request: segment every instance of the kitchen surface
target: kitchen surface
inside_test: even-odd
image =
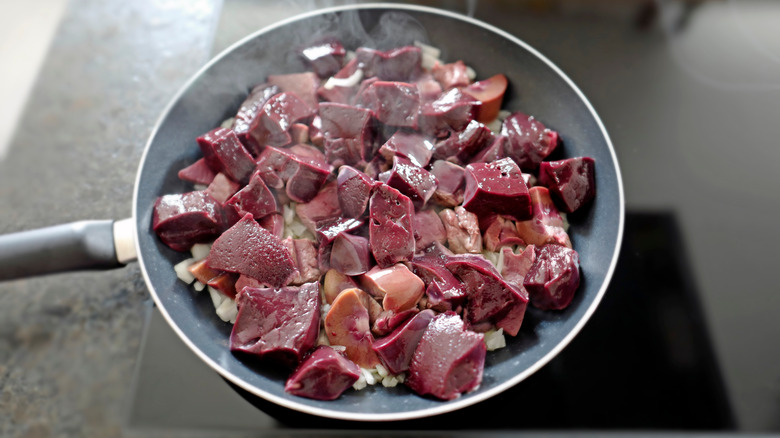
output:
[[[694,432],[777,433],[780,429],[780,292],[775,275],[780,234],[774,222],[780,207],[780,123],[780,3],[762,1],[446,0],[419,2],[478,18],[518,36],[557,64],[588,97],[609,132],[621,167],[626,200],[625,232],[620,258],[608,291],[592,319],[566,349],[535,375],[496,397],[456,413],[402,423],[358,424],[308,417],[279,409],[228,385],[180,342],[153,304],[136,263],[112,271],[69,273],[0,283],[0,436],[240,436],[344,434],[343,430],[368,429],[386,435],[439,430],[442,435],[583,432]],[[0,146],[0,234],[85,219],[129,218],[136,171],[143,149],[159,115],[181,86],[209,59],[253,31],[299,13],[347,2],[218,0],[125,2],[114,0],[73,0],[57,5],[43,1],[18,15],[37,14],[38,49],[5,51],[29,60],[30,90],[23,106],[3,117],[18,120],[7,143]],[[2,70],[3,80],[18,72],[9,54]],[[24,95],[21,85],[0,97],[11,103]]]

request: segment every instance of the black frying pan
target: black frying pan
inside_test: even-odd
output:
[[[356,5],[319,11],[289,19],[251,35],[215,58],[191,79],[168,106],[147,144],[136,180],[132,220],[115,222],[84,222],[0,237],[0,279],[71,269],[113,267],[137,257],[152,297],[171,327],[199,357],[231,383],[270,402],[305,413],[346,420],[379,421],[419,418],[455,410],[488,398],[520,382],[548,362],[578,333],[599,303],[614,270],[622,235],[624,211],[622,186],[615,154],[603,125],[585,97],[556,66],[517,38],[482,22],[453,13],[423,7],[396,5]],[[162,194],[189,191],[193,188],[177,178],[177,171],[200,157],[194,139],[234,114],[252,86],[265,81],[267,75],[301,71],[305,69],[293,49],[325,35],[337,36],[350,50],[362,45],[383,49],[423,41],[441,49],[444,61],[461,60],[474,67],[481,79],[503,72],[511,82],[503,107],[532,114],[562,135],[563,145],[556,158],[587,155],[596,159],[597,197],[590,207],[569,216],[571,240],[580,255],[582,282],[572,304],[565,311],[545,312],[529,307],[520,335],[508,339],[507,348],[488,353],[482,386],[475,391],[448,402],[419,397],[403,386],[394,388],[370,387],[361,391],[348,391],[337,401],[325,402],[290,396],[283,391],[286,373],[256,365],[231,354],[227,346],[231,326],[217,318],[208,294],[197,294],[177,278],[171,266],[187,257],[162,245],[150,228],[154,200]]]

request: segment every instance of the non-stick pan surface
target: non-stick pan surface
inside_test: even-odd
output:
[[[576,86],[553,64],[523,42],[491,26],[460,15],[422,7],[394,5],[359,5],[302,15],[267,28],[234,45],[207,65],[183,88],[164,113],[147,146],[139,170],[134,199],[134,211],[138,256],[148,287],[162,313],[184,342],[202,359],[225,378],[253,394],[283,406],[310,414],[349,420],[376,421],[418,418],[451,411],[484,400],[523,380],[553,358],[583,326],[600,301],[615,266],[623,227],[623,196],[618,166],[610,141],[596,113]],[[474,67],[481,79],[503,72],[511,83],[503,107],[532,114],[562,135],[563,145],[555,157],[590,156],[596,160],[597,197],[591,207],[570,216],[570,237],[580,255],[582,282],[572,304],[565,311],[539,311],[530,307],[518,337],[508,339],[508,347],[488,353],[483,381],[478,390],[448,402],[417,396],[405,387],[385,388],[380,385],[359,391],[348,391],[337,401],[324,402],[291,396],[283,391],[286,374],[231,354],[228,341],[231,325],[218,320],[207,293],[198,293],[177,279],[171,266],[187,257],[162,245],[151,229],[152,206],[159,195],[192,191],[192,186],[177,179],[177,171],[200,157],[195,139],[233,115],[252,86],[264,82],[268,75],[305,71],[295,49],[327,34],[340,38],[350,50],[362,45],[383,49],[423,41],[441,49],[444,61],[461,60]]]

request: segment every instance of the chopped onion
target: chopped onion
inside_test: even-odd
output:
[[[384,377],[381,382],[384,387],[394,387],[398,385],[399,381],[395,376],[387,375],[389,376]]]
[[[375,378],[373,374],[370,370],[363,368],[361,368],[361,372],[362,374],[365,378],[367,384],[369,385],[373,385],[377,383]]]
[[[486,124],[487,127],[493,132],[497,134],[501,132],[502,125],[502,121],[497,118]]]
[[[196,191],[202,191],[207,189],[208,187],[207,185],[201,184],[194,184],[193,189]]]
[[[233,126],[234,120],[236,118],[232,117],[223,121],[220,126],[223,128],[230,128]]]
[[[484,340],[486,347],[488,351],[493,351],[506,346],[505,338],[503,334],[503,329],[496,330],[490,330],[484,334]]]
[[[431,70],[436,64],[440,62],[441,61],[437,58],[425,53],[422,54],[421,66],[426,70]]]
[[[419,41],[414,41],[414,46],[419,47],[424,55],[427,54],[437,59],[441,57],[441,51],[439,48],[423,43]]]
[[[215,310],[219,308],[219,307],[222,303],[227,297],[217,290],[210,286],[208,286],[208,290],[214,306]]]
[[[216,310],[217,315],[225,322],[235,323],[238,311],[236,303],[233,299],[226,297],[225,298],[220,305]]]
[[[469,80],[473,81],[476,79],[477,75],[476,71],[471,67],[470,66],[466,66],[466,73]]]
[[[190,250],[193,257],[195,261],[201,260],[207,257],[210,251],[212,243],[204,243],[202,244],[194,244]]]
[[[323,86],[325,89],[330,90],[336,87],[351,87],[355,86],[359,84],[363,77],[363,73],[362,69],[357,69],[353,74],[346,78],[340,78],[330,77]]]
[[[205,284],[201,283],[201,282],[196,280],[193,284],[194,289],[199,292],[205,289]]]
[[[196,260],[192,258],[188,258],[173,266],[178,278],[185,283],[190,284],[195,281],[195,277],[189,271],[187,268]]]

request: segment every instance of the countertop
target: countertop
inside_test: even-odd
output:
[[[687,268],[740,431],[773,432],[780,430],[780,352],[778,348],[780,297],[774,274],[780,237],[775,225],[780,199],[779,149],[780,79],[780,39],[770,22],[780,18],[780,6],[759,2],[662,2],[663,7],[603,1],[542,2],[470,1],[426,2],[480,18],[519,36],[557,63],[590,98],[611,136],[622,168],[628,213],[662,213],[673,217],[682,234],[678,243],[688,251]],[[133,182],[142,150],[160,112],[178,89],[211,56],[256,29],[292,14],[343,2],[214,0],[141,2],[72,0],[58,29],[0,172],[0,234],[84,219],[120,219],[130,216]],[[150,299],[136,264],[112,271],[64,274],[0,283],[0,436],[123,436],[126,410]]]

